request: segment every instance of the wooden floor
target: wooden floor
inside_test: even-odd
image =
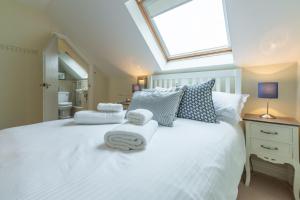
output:
[[[293,200],[294,198],[293,199],[292,187],[287,183],[271,177],[258,173],[253,173],[251,177],[251,182],[249,187],[244,186],[243,182],[240,184],[239,189],[238,200]]]

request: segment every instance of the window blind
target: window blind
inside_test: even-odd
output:
[[[161,14],[177,7],[181,5],[189,2],[193,0],[142,0],[143,4],[148,13],[148,15],[152,18],[153,18]]]

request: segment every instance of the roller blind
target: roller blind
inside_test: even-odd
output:
[[[191,0],[144,0],[143,3],[144,6],[148,13],[151,18],[153,18],[161,14],[177,7],[188,2],[193,1]]]

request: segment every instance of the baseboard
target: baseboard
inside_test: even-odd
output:
[[[252,163],[253,171],[259,172],[288,182],[291,184],[293,183],[293,169],[292,167],[288,165],[284,165],[274,164],[270,163],[256,157],[252,157]]]

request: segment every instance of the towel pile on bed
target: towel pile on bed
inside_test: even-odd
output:
[[[145,149],[146,145],[150,142],[152,137],[156,131],[158,127],[157,121],[152,120],[153,114],[151,111],[143,109],[138,109],[127,112],[127,117],[128,121],[126,123],[122,124],[107,132],[104,137],[105,142],[107,146],[113,148],[125,151],[141,150]]]
[[[97,107],[97,111],[92,111],[90,110],[86,111],[82,111],[76,112],[74,117],[75,123],[80,124],[87,124],[91,125],[96,124],[116,124],[121,123],[124,121],[125,115],[125,111],[123,111],[123,107],[122,104],[103,103],[99,103]]]

